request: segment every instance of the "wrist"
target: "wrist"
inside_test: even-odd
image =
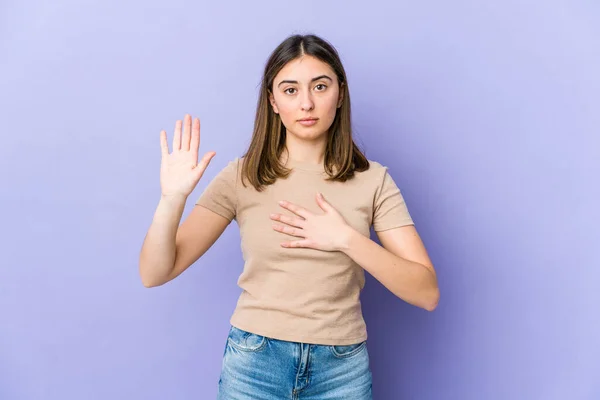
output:
[[[161,201],[165,201],[170,202],[174,201],[178,202],[181,201],[185,201],[187,200],[187,196],[182,194],[168,194],[170,195],[161,194]]]
[[[160,202],[158,202],[170,207],[174,206],[177,207],[183,204],[184,206],[187,201],[187,196],[179,194],[175,194],[173,195],[161,195]]]
[[[343,229],[339,238],[339,242],[336,250],[346,253],[349,249],[353,241],[355,236],[359,233],[354,229],[348,225]]]

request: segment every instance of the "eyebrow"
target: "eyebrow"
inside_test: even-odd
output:
[[[310,81],[312,82],[323,79],[328,79],[332,82],[333,82],[332,78],[326,75],[321,75],[319,76],[314,78]],[[283,80],[278,84],[278,88],[281,84],[287,83],[296,84],[298,84],[298,81],[292,80]]]

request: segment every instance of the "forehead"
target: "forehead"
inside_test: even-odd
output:
[[[278,73],[275,78],[275,84],[282,80],[290,80],[305,81],[309,82],[314,77],[325,74],[335,80],[335,73],[331,67],[326,63],[312,56],[303,56],[287,63]]]

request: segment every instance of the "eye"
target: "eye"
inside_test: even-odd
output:
[[[315,88],[323,87],[322,88],[321,90],[318,91],[323,91],[328,87],[324,84],[317,84]]]
[[[289,93],[290,90],[297,90],[294,88],[289,88],[283,91],[285,92],[283,93],[292,94],[294,93]]]

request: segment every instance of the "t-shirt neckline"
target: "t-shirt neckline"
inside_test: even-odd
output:
[[[323,164],[318,164],[302,161],[292,159],[288,159],[285,165],[287,169],[288,168],[299,170],[314,172],[325,172]]]

